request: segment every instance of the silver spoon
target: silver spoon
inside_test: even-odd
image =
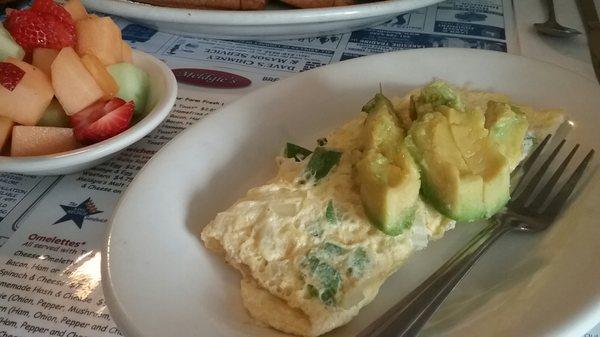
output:
[[[576,35],[581,34],[581,32],[575,29],[565,27],[559,24],[556,19],[553,0],[546,0],[546,3],[549,10],[549,17],[547,21],[543,23],[535,23],[534,26],[539,33],[556,37],[570,37]]]

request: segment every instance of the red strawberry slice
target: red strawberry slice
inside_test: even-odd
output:
[[[30,8],[23,10],[17,10],[11,11],[6,20],[5,25],[7,29],[18,44],[22,46],[26,51],[30,51],[35,48],[39,47],[55,49],[61,49],[68,46],[74,46],[76,43],[76,32],[72,19],[65,21],[65,17],[58,15],[58,16],[51,13],[36,11]]]
[[[12,63],[4,62],[0,62],[0,84],[9,91],[13,91],[24,76],[26,72],[20,68],[16,65]]]
[[[30,8],[34,11],[42,13],[46,13],[59,18],[62,23],[73,26],[73,30],[75,24],[73,19],[69,12],[63,8],[63,7],[56,3],[52,0],[35,0],[32,4]]]
[[[84,144],[96,143],[105,140],[121,133],[129,128],[134,110],[134,101],[130,101],[125,104],[108,113],[93,123],[75,133],[75,136],[78,141]]]
[[[75,130],[82,129],[86,127],[102,117],[108,113],[122,105],[126,104],[126,102],[120,98],[115,97],[108,101],[101,101],[97,102],[75,114],[70,117],[70,124]]]
[[[108,101],[100,101],[75,114],[70,117],[70,123],[73,128],[75,137],[80,143],[87,144],[98,142],[109,138],[124,131],[129,127],[135,106],[134,101],[126,102],[120,98],[116,97]]]

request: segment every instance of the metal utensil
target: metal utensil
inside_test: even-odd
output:
[[[390,309],[381,317],[372,323],[357,336],[362,337],[403,337],[416,336],[421,329],[451,291],[484,252],[502,235],[511,231],[534,233],[548,228],[555,220],[583,174],[595,151],[590,150],[565,183],[557,187],[560,178],[578,149],[579,143],[574,147],[538,193],[533,193],[538,189],[538,185],[565,143],[564,138],[530,179],[529,171],[551,138],[549,134],[519,169],[525,172],[514,190],[522,190],[507,205],[506,209],[493,217],[489,225],[474,237],[468,244],[400,302]],[[554,187],[560,188],[551,200],[548,200]],[[528,182],[521,188],[527,178]]]
[[[587,34],[588,42],[592,63],[597,78],[600,82],[600,23],[596,9],[593,0],[578,0],[578,6]]]
[[[548,8],[549,16],[547,21],[543,23],[535,23],[534,26],[539,33],[551,36],[558,37],[569,37],[581,34],[581,32],[575,29],[567,27],[561,25],[557,22],[555,12],[553,0],[545,0]]]

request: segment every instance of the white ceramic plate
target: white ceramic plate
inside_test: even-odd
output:
[[[422,49],[358,58],[300,74],[245,96],[190,128],[161,150],[138,175],[120,201],[109,228],[103,259],[102,277],[105,294],[112,316],[128,336],[228,336],[282,336],[275,331],[255,325],[244,310],[240,298],[238,272],[205,248],[199,240],[200,229],[220,211],[224,210],[249,189],[266,181],[275,173],[274,158],[287,140],[310,146],[330,129],[355,115],[382,83],[385,93],[400,95],[437,77],[459,84],[471,83],[473,88],[507,93],[517,101],[540,107],[564,107],[571,113],[575,129],[571,139],[599,149],[600,139],[597,135],[600,92],[597,84],[561,68],[517,56],[487,51],[459,49]],[[593,176],[583,193],[558,223],[541,235],[508,235],[495,244],[449,298],[426,328],[423,336],[581,336],[600,319],[600,230],[598,225],[600,196],[592,191],[600,188],[600,178]],[[333,332],[328,336],[352,336],[411,290],[451,255],[481,227],[480,223],[460,223],[457,228],[415,255],[384,284],[377,298],[346,326]]]
[[[82,0],[88,9],[121,16],[156,28],[161,31],[208,37],[244,39],[289,39],[310,36],[344,32],[369,26],[378,23],[383,23],[400,13],[437,3],[443,0],[391,0],[340,7],[313,9],[292,9],[270,4],[266,10],[254,11],[236,11],[214,10],[184,9],[153,6],[124,0]]]
[[[107,140],[71,151],[60,153],[61,154],[30,157],[10,157],[0,156],[0,172],[8,172],[41,175],[52,175],[73,173],[96,165],[110,158],[121,150],[131,145],[155,129],[168,115],[174,103],[177,93],[177,82],[172,72],[163,62],[148,54],[138,51],[133,51],[133,63],[146,71],[150,78],[150,93],[149,100],[151,108],[143,119],[124,132]]]

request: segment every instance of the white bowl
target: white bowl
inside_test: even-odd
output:
[[[72,173],[89,168],[109,159],[120,151],[138,141],[158,126],[168,115],[175,101],[177,93],[177,82],[172,72],[163,62],[148,54],[138,51],[133,51],[133,63],[144,70],[149,74],[150,84],[149,106],[152,107],[145,117],[123,133],[101,142],[74,150],[51,155],[24,157],[16,157],[0,156],[0,172],[7,172],[38,175],[55,175]]]

